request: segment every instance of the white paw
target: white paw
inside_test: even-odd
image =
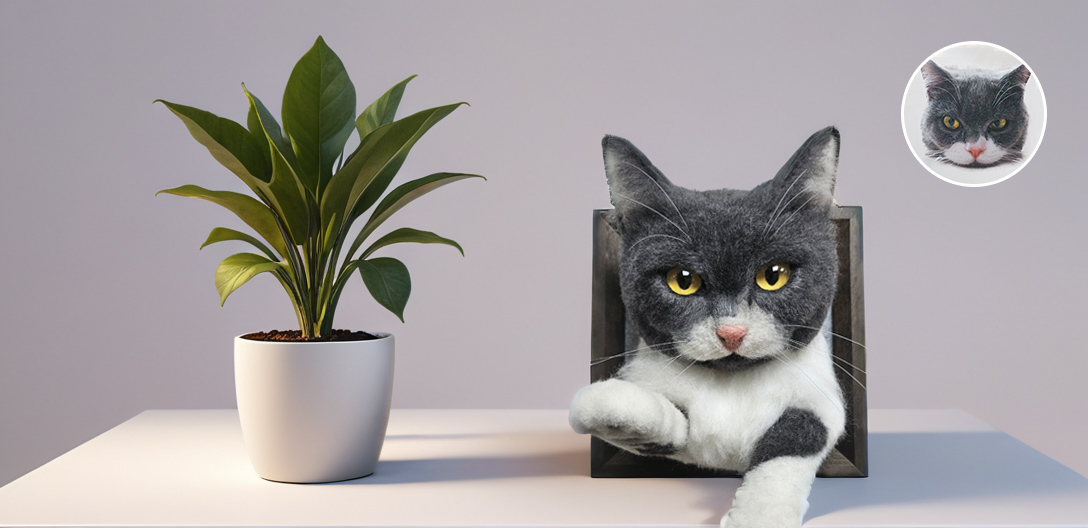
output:
[[[720,528],[800,528],[803,520],[802,516],[790,511],[774,508],[756,510],[751,508],[738,510],[735,506],[721,519]]]
[[[807,500],[816,470],[823,456],[808,457],[781,457],[767,461],[748,471],[741,486],[737,490],[732,506],[721,521],[722,528],[799,528],[802,524],[804,515],[808,508]]]
[[[647,390],[630,382],[618,379],[610,379],[583,387],[575,396],[571,406],[569,420],[573,429],[580,434],[592,434],[620,447],[638,452],[637,446],[646,445],[672,446],[677,447],[684,445],[687,438],[687,426],[686,419],[675,406],[659,394]]]

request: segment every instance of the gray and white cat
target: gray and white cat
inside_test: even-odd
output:
[[[1028,115],[1024,102],[1024,87],[1031,73],[1024,64],[1010,71],[942,68],[932,61],[928,61],[921,69],[926,88],[928,104],[922,120],[922,137],[929,156],[944,162],[970,168],[983,168],[1020,161],[1027,133]]]
[[[638,346],[615,377],[583,387],[573,398],[569,418],[575,432],[591,434],[635,454],[661,456],[703,467],[745,472],[744,480],[721,524],[730,527],[800,527],[816,470],[845,430],[844,400],[835,375],[825,325],[835,291],[838,268],[836,236],[829,218],[838,159],[839,133],[832,127],[812,135],[774,178],[749,191],[731,190],[694,191],[673,185],[631,142],[610,135],[603,140],[605,167],[614,207],[609,220],[621,237],[620,280],[628,327],[638,335]]]

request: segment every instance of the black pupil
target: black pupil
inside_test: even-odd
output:
[[[686,290],[690,289],[693,281],[691,272],[686,270],[681,270],[677,275],[676,280],[677,284],[681,290]]]
[[[778,265],[774,265],[768,267],[765,272],[765,279],[768,284],[772,286],[776,285],[779,281],[780,273],[781,269]]]

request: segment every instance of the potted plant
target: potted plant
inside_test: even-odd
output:
[[[252,191],[252,195],[185,185],[159,192],[203,199],[227,208],[253,230],[252,234],[229,228],[214,228],[202,246],[229,241],[246,242],[256,250],[226,257],[214,273],[221,306],[232,292],[260,273],[271,273],[284,288],[298,319],[299,331],[254,333],[235,337],[236,390],[243,433],[252,464],[264,479],[289,482],[329,482],[362,477],[373,472],[383,442],[391,398],[393,366],[393,335],[333,330],[334,312],[346,284],[357,272],[374,299],[401,319],[411,288],[407,267],[395,258],[373,256],[380,248],[407,242],[446,244],[464,252],[457,242],[428,231],[402,227],[371,241],[372,236],[392,214],[422,195],[451,182],[482,176],[458,173],[439,173],[409,181],[385,193],[412,147],[426,131],[465,102],[436,107],[399,119],[394,118],[409,78],[394,86],[356,116],[356,92],[340,59],[320,37],[294,67],[283,95],[282,127],[259,99],[242,86],[249,103],[247,126],[192,107],[159,100],[184,123],[193,137]],[[345,144],[354,132],[360,137],[358,147],[345,154]]]

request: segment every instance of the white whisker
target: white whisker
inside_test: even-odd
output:
[[[636,169],[653,182],[665,196],[674,209],[677,213],[686,228],[690,229],[690,228],[682,214],[670,196],[660,184],[660,183],[648,174],[641,168],[628,162],[624,161],[622,163]]]
[[[959,89],[957,85],[956,90],[956,94],[951,92],[942,86],[937,85],[933,87],[937,89],[946,93],[956,101],[960,101],[959,94]]]
[[[1000,102],[1005,94],[1011,89],[1010,85],[1006,84],[1001,87],[994,99],[994,102],[991,107],[995,108],[999,106]]]
[[[778,203],[771,214],[771,218],[761,235],[761,237],[765,237],[767,232],[771,227],[780,214],[782,212],[778,209],[782,207],[782,203],[785,198],[794,185],[808,172],[806,168],[802,173],[798,175],[782,194]],[[798,195],[796,195],[786,204],[787,208],[789,204]]]
[[[643,238],[628,246],[628,250],[632,249],[640,243],[648,239],[656,237],[664,237],[676,240],[682,243],[686,242],[682,239],[670,235],[660,234],[656,234],[652,235],[649,235]]]
[[[691,363],[690,363],[675,376],[670,380],[669,385],[673,383],[693,365],[699,361],[696,359],[692,359]]]
[[[787,361],[784,357],[773,354],[769,357],[772,357],[779,361],[792,367],[798,372],[802,374],[814,388],[816,388],[820,393],[824,395],[833,406],[839,405],[811,378],[811,376],[793,362]]]
[[[829,334],[835,337],[842,339],[859,346],[864,349],[865,345],[861,343],[836,333],[828,331]],[[815,327],[805,325],[789,324],[784,324],[782,326],[803,328],[815,330],[819,331],[823,329]]]
[[[868,374],[865,370],[858,367],[849,361],[843,358],[831,354],[832,359],[840,361],[851,367],[853,369],[863,374]]]
[[[847,370],[841,366],[836,363],[832,362],[832,365],[837,368],[838,368],[849,377],[863,389],[866,389],[866,386]]]
[[[668,361],[663,364],[660,369],[657,370],[653,376],[655,379],[660,376],[665,372],[667,368],[675,362],[681,357],[682,353],[678,353],[674,356]]]
[[[819,195],[814,194],[800,206],[788,217],[778,227],[771,235],[772,240],[782,228],[797,214],[810,202]]]
[[[992,108],[996,108],[1008,98],[1016,96],[1017,92],[1023,93],[1023,87],[1018,84],[1005,84],[998,93],[992,106]]]
[[[862,383],[859,380],[843,367],[834,362],[835,359],[843,362],[863,374],[867,374],[864,370],[857,367],[850,362],[833,354],[829,354],[832,360],[832,366],[841,370],[857,384],[864,389],[867,387]],[[798,350],[805,345],[799,341],[787,338],[787,342],[794,350]]]
[[[692,240],[691,236],[678,225],[659,211],[628,196],[618,193],[612,193],[618,197],[630,201],[638,205],[642,206],[655,213],[661,217],[687,237],[690,243]]]
[[[606,362],[610,360],[629,355],[635,354],[642,351],[650,350],[661,351],[657,348],[675,348],[682,344],[689,342],[683,339],[682,341],[678,341],[655,344],[656,345],[649,345],[613,355],[591,360],[590,365],[592,366]]]

